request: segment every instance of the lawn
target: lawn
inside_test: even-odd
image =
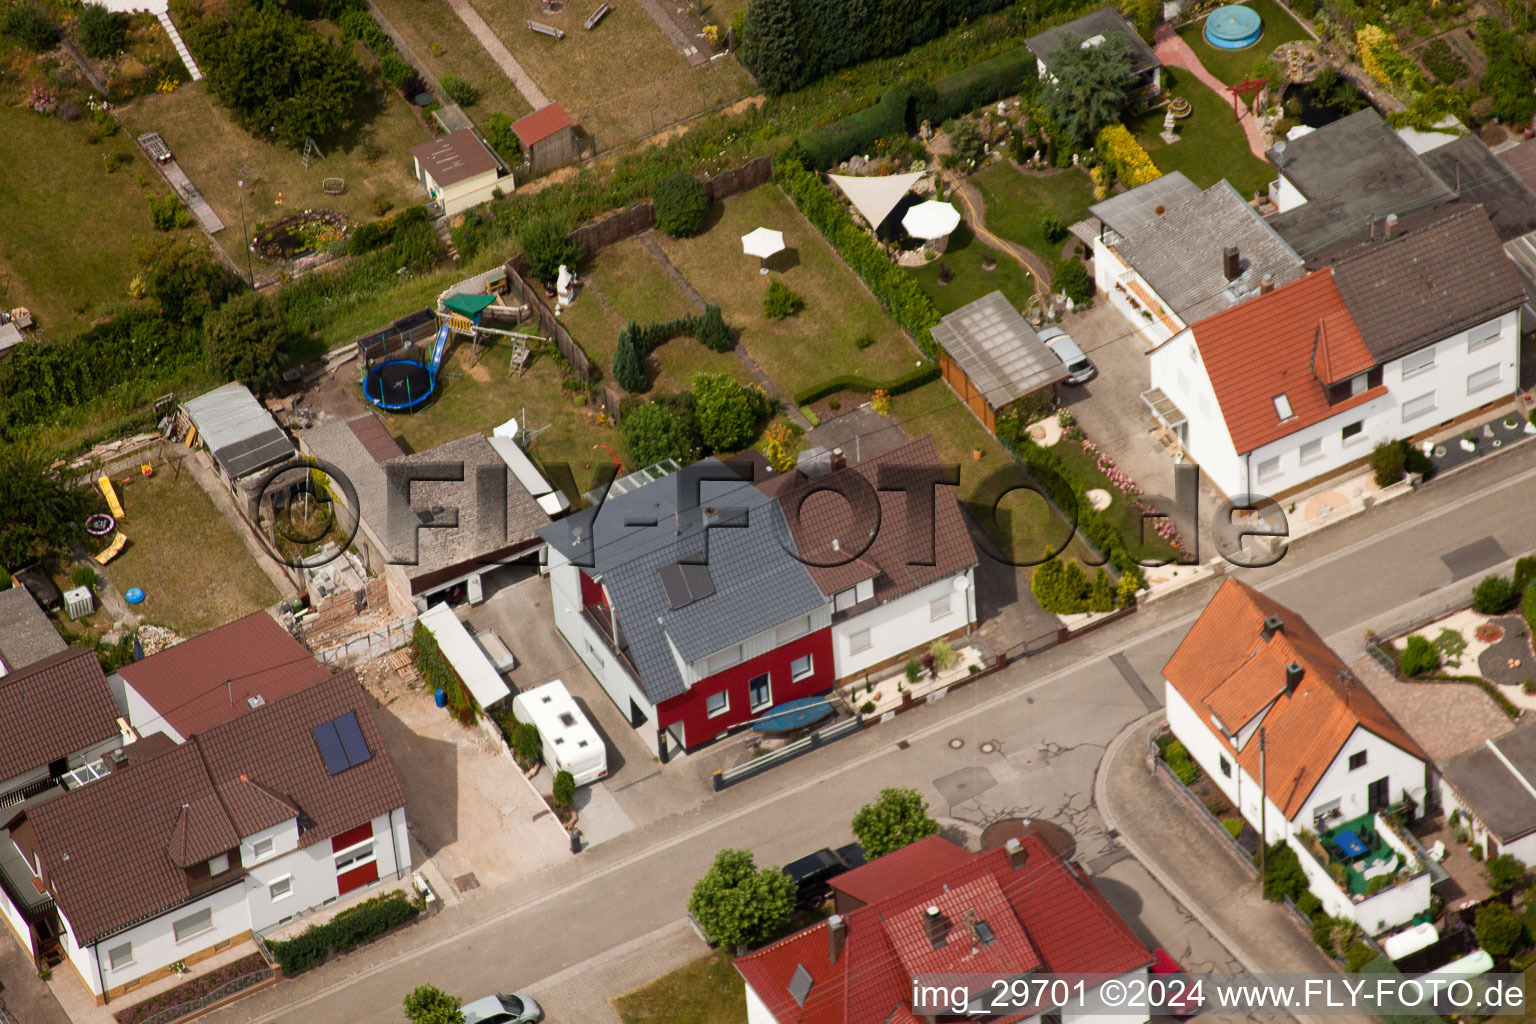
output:
[[[747,1019],[745,992],[740,976],[733,967],[731,955],[723,949],[669,973],[632,992],[613,998],[611,1002],[624,1024],[740,1024]]]
[[[600,153],[637,140],[686,118],[726,105],[754,90],[750,78],[734,58],[726,57],[694,69],[639,4],[618,2],[592,32],[582,25],[598,4],[598,0],[570,1],[560,12],[545,13],[541,0],[473,0],[473,5],[544,93],[559,103],[584,130],[591,134]],[[567,35],[560,40],[529,31],[529,19],[563,30]]]
[[[910,274],[943,314],[947,314],[995,290],[1001,290],[1016,308],[1022,309],[1035,290],[1031,275],[1010,256],[993,250],[976,239],[967,225],[963,223],[950,237],[948,248],[941,256],[922,267],[908,270]],[[939,277],[941,267],[947,267],[952,276],[948,284],[940,284]],[[991,270],[983,269],[982,262],[989,257],[996,263]]]
[[[1080,442],[1063,438],[1050,451],[1059,455],[1071,474],[1071,478],[1081,482],[1084,490],[1101,489],[1110,494],[1112,501],[1104,513],[1120,535],[1128,551],[1137,557],[1149,559],[1170,559],[1177,553],[1152,531],[1156,521],[1147,522],[1131,497],[1123,494],[1098,466],[1099,455],[1085,450]]]
[[[431,136],[402,99],[388,90],[383,108],[361,127],[341,139],[321,141],[324,160],[313,160],[306,171],[299,152],[282,145],[258,140],[235,124],[211,96],[203,83],[184,84],[169,94],[152,93],[118,109],[122,122],[134,137],[155,130],[164,138],[178,162],[226,226],[215,238],[242,270],[247,266],[242,236],[242,203],[238,181],[245,181],[244,217],[251,235],[258,225],[309,209],[336,209],[354,224],[376,219],[370,208],[376,196],[398,208],[425,200],[411,172],[410,148]],[[330,196],[321,189],[324,178],[344,178],[346,194]],[[253,260],[258,277],[264,272],[263,261]]]
[[[507,374],[513,339],[506,338],[489,347],[482,346],[479,362],[470,367],[471,346],[459,340],[446,359],[436,400],[417,413],[379,413],[387,428],[410,451],[421,451],[473,433],[487,434],[496,426],[516,416],[533,429],[548,426],[535,440],[530,453],[542,462],[569,462],[580,489],[587,489],[593,480],[592,465],[608,460],[606,453],[594,452],[594,445],[605,444],[618,451],[620,444],[618,429],[601,424],[597,407],[576,404],[575,395],[561,387],[565,372],[553,355],[536,354],[521,379]]]
[[[922,356],[851,272],[776,186],[767,185],[727,199],[712,209],[706,232],[689,240],[658,237],[670,258],[706,300],[720,305],[729,328],[739,333],[739,342],[788,398],[833,375],[858,374],[883,382],[915,368]],[[742,254],[740,237],[760,225],[783,231],[786,249],[770,261],[771,275],[759,275],[757,259]],[[771,280],[780,280],[805,300],[801,313],[775,322],[762,316],[763,294]],[[861,350],[854,341],[867,332],[876,340]]]
[[[685,296],[638,240],[628,239],[603,249],[583,268],[582,285],[577,301],[561,314],[562,323],[587,354],[604,381],[612,384],[611,365],[620,330],[629,322],[645,323],[690,315],[695,311]],[[687,389],[694,372],[728,373],[746,382],[750,376],[734,353],[714,353],[690,337],[680,337],[662,345],[648,360],[652,392],[679,392]]]
[[[125,132],[92,145],[89,140],[94,124],[85,117],[72,123],[14,106],[0,104],[0,134],[11,140],[0,181],[0,305],[29,307],[41,325],[71,335],[115,304],[126,301],[128,284],[135,273],[133,253],[136,241],[157,235],[150,220],[148,199],[163,197],[169,191]],[[113,160],[122,165],[108,172]]]
[[[970,178],[986,203],[985,223],[993,232],[1028,248],[1048,264],[1054,262],[1070,238],[1050,243],[1044,234],[1043,219],[1054,215],[1064,228],[1083,218],[1092,202],[1092,183],[1085,171],[1064,169],[1038,173],[1023,173],[1010,163],[1002,162],[993,165]]]
[[[1164,69],[1171,93],[1186,98],[1192,106],[1192,114],[1178,123],[1179,141],[1171,145],[1164,143],[1160,137],[1164,119],[1163,110],[1149,111],[1128,124],[1161,172],[1181,171],[1201,188],[1206,188],[1225,178],[1247,200],[1274,179],[1276,172],[1272,166],[1253,155],[1242,128],[1233,119],[1231,102],[1207,88],[1182,69]]]
[[[958,399],[945,382],[937,381],[891,399],[892,416],[909,436],[933,435],[942,464],[960,464],[959,497],[1004,551],[1016,562],[1037,560],[1047,547],[1061,548],[1069,528],[1039,496],[1029,491],[1015,490],[998,505],[996,532],[982,496],[996,493],[993,476],[1001,472],[1019,474],[1011,455]],[[1075,542],[1067,552],[1080,555],[1084,549]],[[983,452],[980,461],[973,458],[976,448]]]
[[[1194,51],[1204,67],[1223,83],[1233,85],[1252,79],[1259,63],[1269,57],[1277,47],[1285,43],[1310,38],[1303,27],[1274,0],[1243,0],[1243,4],[1260,15],[1264,32],[1257,43],[1240,51],[1221,50],[1210,45],[1203,36],[1205,22],[1203,18],[1179,28],[1178,33]]]
[[[116,488],[126,515],[118,527],[130,539],[122,553],[104,569],[120,593],[137,586],[145,590],[146,600],[135,609],[145,621],[166,626],[188,638],[275,603],[282,596],[251,558],[240,538],[186,468],[178,474],[173,466],[156,459],[156,474],[150,479],[135,475],[129,485]]]
[[[499,113],[517,119],[531,112],[531,108],[484,48],[469,34],[462,21],[446,3],[422,3],[415,0],[376,0],[378,7],[427,72],[440,81],[446,74],[460,75],[479,91],[479,100],[465,111],[481,128],[490,114]]]

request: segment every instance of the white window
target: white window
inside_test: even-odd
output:
[[[872,579],[862,581],[856,585],[856,597],[858,602],[862,602],[871,599],[874,595],[874,581]]]
[[[1433,367],[1435,363],[1435,350],[1432,346],[1421,351],[1409,354],[1402,359],[1401,378],[1406,379]]]
[[[1258,480],[1263,481],[1274,477],[1280,473],[1280,458],[1277,456],[1262,461],[1258,464],[1257,471]]]
[[[749,700],[752,711],[756,711],[772,704],[770,677],[767,673],[754,677],[749,682]]]
[[[1356,375],[1350,379],[1348,395],[1357,395],[1367,390],[1368,384],[1368,373],[1362,373]]]
[[[115,971],[134,963],[132,942],[126,942],[118,946],[109,949],[107,954],[110,969]]]
[[[274,848],[274,840],[271,836],[254,842],[252,848],[253,860],[261,860],[271,855]]]
[[[272,881],[268,885],[269,899],[275,902],[290,897],[292,893],[292,877],[286,875]]]
[[[872,645],[871,630],[867,628],[849,635],[849,653],[856,653],[869,649]]]
[[[1293,412],[1287,396],[1288,395],[1283,394],[1273,397],[1273,403],[1279,419],[1283,421],[1292,418]]]
[[[1501,336],[1501,325],[1498,320],[1472,329],[1468,333],[1468,352],[1475,351],[1497,341]]]
[[[1432,411],[1436,408],[1436,395],[1434,391],[1430,393],[1405,401],[1402,407],[1402,418],[1405,422]]]
[[[814,673],[812,655],[806,655],[794,660],[791,665],[791,672],[793,681],[801,681],[809,677]]]
[[[1343,442],[1347,444],[1363,436],[1363,420],[1347,424],[1342,429],[1341,434]]]
[[[1299,452],[1300,462],[1305,463],[1315,460],[1323,455],[1323,442],[1320,438],[1301,445]]]
[[[782,644],[805,634],[810,631],[810,616],[805,616],[779,626],[776,632],[777,643]]]
[[[586,648],[589,655],[597,665],[600,670],[604,668],[604,661],[598,649],[589,638],[586,641]]]
[[[1470,374],[1467,381],[1467,391],[1469,395],[1496,385],[1501,380],[1501,367],[1497,364]]]
[[[738,644],[717,652],[709,657],[707,664],[708,673],[713,674],[728,668],[741,660],[741,648]]]
[[[834,612],[844,612],[851,608],[857,603],[856,592],[854,588],[850,588],[836,594],[834,600]]]
[[[375,860],[375,841],[371,839],[363,843],[335,854],[335,869],[338,874]]]
[[[729,710],[729,691],[721,691],[708,696],[706,700],[706,709],[708,717],[715,717],[724,713]]]
[[[206,908],[198,912],[173,922],[173,930],[174,940],[178,943],[195,936],[213,930],[212,908]]]
[[[229,870],[230,864],[230,860],[228,854],[220,854],[210,859],[209,864],[210,874],[216,876],[224,873]]]
[[[951,611],[951,603],[952,595],[944,594],[930,601],[930,621],[935,621],[949,615]]]

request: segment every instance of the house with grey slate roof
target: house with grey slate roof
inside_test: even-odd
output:
[[[1536,725],[1528,724],[1499,737],[1489,739],[1448,759],[1441,767],[1441,804],[1448,811],[1459,810],[1468,823],[1472,843],[1483,847],[1487,859],[1507,853],[1528,864],[1536,861]]]
[[[659,757],[710,742],[785,703],[826,692],[842,679],[898,662],[936,638],[964,635],[976,621],[973,571],[978,559],[952,491],[926,484],[935,502],[933,517],[908,519],[907,489],[922,492],[921,470],[938,466],[932,439],[920,438],[853,467],[836,459],[813,479],[797,473],[753,481],[754,469],[710,458],[549,525],[544,530],[555,619],[560,632],[633,726],[655,728]],[[845,499],[814,493],[846,485],[875,496],[880,508],[877,530],[839,514]],[[876,493],[875,481],[895,494]]]

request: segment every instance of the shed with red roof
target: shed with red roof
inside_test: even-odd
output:
[[[580,141],[576,125],[559,103],[552,102],[517,121],[512,125],[532,174],[536,175],[580,158]]]

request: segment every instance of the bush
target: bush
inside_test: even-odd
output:
[[[562,770],[556,773],[552,785],[552,800],[557,807],[567,808],[571,806],[574,798],[575,785],[573,775],[568,771]]]
[[[1245,826],[1243,820],[1239,818],[1230,817],[1222,818],[1222,825],[1225,831],[1235,840],[1240,834]]]
[[[239,381],[258,394],[264,394],[276,386],[296,338],[272,301],[263,293],[248,290],[227,302],[207,318],[205,325],[205,349],[210,370],[220,380]]]
[[[580,248],[568,238],[568,224],[550,213],[530,220],[520,227],[518,234],[527,258],[529,273],[536,279],[543,282],[556,281],[560,265],[575,266],[580,258]]]
[[[1497,959],[1508,956],[1521,946],[1525,939],[1524,925],[1511,908],[1503,903],[1495,901],[1478,908],[1475,916],[1474,933],[1480,947]]]
[[[1516,857],[1506,853],[1488,859],[1484,867],[1491,889],[1496,893],[1502,893],[1514,888],[1525,880],[1526,865]]]
[[[1406,469],[1406,443],[1400,440],[1393,440],[1379,443],[1373,450],[1370,462],[1377,487],[1387,487],[1403,479]]]
[[[1477,43],[1488,59],[1486,71],[1479,84],[1485,98],[1492,101],[1492,113],[1507,123],[1526,124],[1536,112],[1536,99],[1530,86],[1533,69],[1536,65],[1525,45],[1523,33],[1507,30],[1497,19],[1479,18],[1476,24]]]
[[[1398,661],[1398,668],[1403,675],[1411,677],[1418,676],[1432,671],[1440,666],[1441,656],[1439,649],[1422,636],[1415,635],[1408,638]]]
[[[81,587],[94,588],[98,581],[98,574],[91,566],[79,565],[74,568],[71,573],[71,581],[75,587]]]
[[[542,758],[540,737],[536,724],[524,722],[516,722],[511,730],[510,745],[517,760],[525,765],[539,762]]]
[[[875,338],[873,334],[866,331],[857,336],[853,341],[853,346],[858,350],[863,350],[875,344]]]
[[[1323,910],[1321,899],[1309,891],[1303,891],[1301,895],[1293,900],[1297,908],[1302,914],[1310,919]]]
[[[629,466],[648,467],[671,457],[684,466],[697,460],[702,455],[702,444],[691,405],[672,400],[647,402],[626,412],[620,423],[620,431]]]
[[[1078,304],[1092,300],[1094,293],[1094,284],[1083,263],[1074,258],[1070,257],[1056,261],[1051,269],[1052,289]]]
[[[1306,876],[1295,851],[1282,839],[1269,846],[1265,853],[1265,875],[1263,884],[1264,898],[1277,902],[1288,896],[1295,903],[1307,889]],[[1259,858],[1255,855],[1255,863]]]
[[[51,49],[58,43],[59,33],[53,22],[27,0],[15,0],[6,12],[0,26],[4,35],[15,39],[31,50],[39,52]]]
[[[1096,139],[1096,153],[1127,188],[1134,188],[1161,177],[1162,172],[1156,167],[1148,153],[1122,124],[1110,124],[1101,129]]]
[[[508,165],[515,165],[521,162],[523,157],[520,142],[512,129],[513,121],[507,114],[493,113],[486,118],[483,130],[486,140]]]
[[[1035,567],[1031,577],[1031,591],[1040,607],[1046,611],[1061,614],[1081,613],[1088,610],[1089,582],[1085,572],[1075,559],[1060,560],[1053,557]]]
[[[1472,605],[1479,614],[1490,615],[1501,614],[1511,606],[1516,596],[1512,583],[1508,578],[1496,575],[1490,575],[1485,577],[1474,587]]]
[[[479,95],[478,90],[467,80],[458,74],[448,74],[441,77],[439,81],[442,89],[449,99],[461,107],[471,107],[478,101]]]
[[[109,11],[98,3],[85,3],[80,10],[75,27],[77,41],[87,56],[96,59],[108,57],[123,49],[126,44],[126,19],[121,15]]]
[[[1468,67],[1464,59],[1454,52],[1444,39],[1436,39],[1423,48],[1419,55],[1421,61],[1438,83],[1449,85],[1467,73]]]
[[[1363,942],[1357,941],[1350,945],[1346,953],[1346,969],[1352,974],[1360,972],[1366,964],[1370,963],[1376,956],[1376,952]]]
[[[690,387],[695,399],[695,414],[701,440],[708,449],[715,452],[735,452],[749,447],[757,437],[757,423],[770,412],[770,401],[761,388],[741,384],[728,374],[709,374],[695,373]]]
[[[412,920],[420,910],[402,892],[393,892],[369,900],[338,915],[328,922],[310,927],[292,939],[270,941],[269,946],[285,975],[293,975],[321,963],[333,953],[343,953],[370,941]]]
[[[781,320],[798,313],[804,308],[804,301],[799,295],[778,279],[772,279],[764,295],[763,306],[764,317],[774,320]]]
[[[674,238],[693,237],[702,230],[708,213],[709,200],[706,186],[691,174],[676,172],[662,179],[652,192],[657,228]]]
[[[1064,241],[1069,233],[1066,225],[1056,216],[1052,214],[1047,214],[1041,218],[1040,229],[1042,234],[1048,243],[1058,244]]]
[[[1534,581],[1525,588],[1522,594],[1523,615],[1532,636],[1536,636],[1536,581]]]
[[[1518,593],[1524,593],[1531,583],[1536,582],[1536,556],[1525,556],[1516,560],[1511,580],[1513,589]]]
[[[1172,739],[1162,751],[1163,759],[1178,780],[1185,786],[1193,785],[1200,777],[1201,771],[1182,743],[1176,739]]]
[[[710,350],[719,353],[730,351],[734,346],[734,340],[729,329],[723,319],[723,315],[719,306],[708,303],[703,314],[696,318],[694,333],[697,340]]]
[[[986,155],[986,143],[975,120],[967,117],[958,121],[949,133],[949,139],[951,150],[962,165],[968,168],[975,168]]]

